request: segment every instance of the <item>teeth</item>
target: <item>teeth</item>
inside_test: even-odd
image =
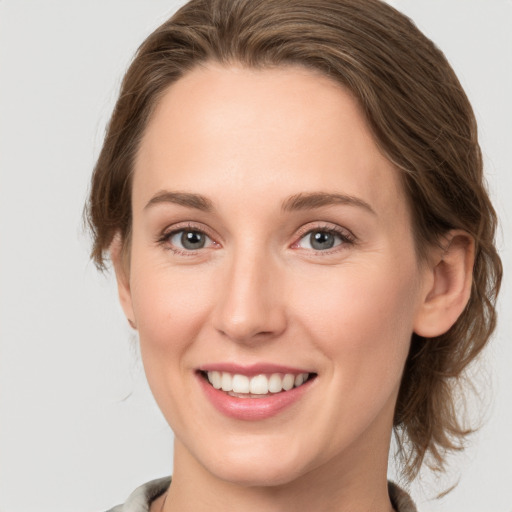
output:
[[[269,375],[262,374],[254,376],[251,378],[245,375],[239,374],[232,374],[227,372],[211,371],[206,373],[209,381],[215,389],[221,389],[226,392],[230,392],[240,394],[265,395],[271,393],[278,393],[282,391],[288,391],[294,387],[298,387],[308,380],[309,373],[302,373],[297,375],[276,373]]]
[[[285,374],[282,384],[284,390],[287,391],[293,388],[294,384],[295,376],[291,374]]]
[[[221,378],[221,389],[224,391],[231,391],[232,389],[232,379],[233,381],[231,374],[224,372],[223,371]]]
[[[232,381],[232,390],[236,393],[249,393],[250,385],[249,379],[246,375],[234,374]]]
[[[250,394],[267,394],[269,390],[268,387],[268,378],[264,375],[260,375],[253,377],[250,381]]]
[[[281,391],[282,391],[282,380],[281,375],[277,374],[272,374],[268,382],[268,390],[272,393],[277,393]]]
[[[211,383],[215,389],[221,389],[222,385],[222,376],[220,372],[216,371],[211,371],[213,372],[209,372],[209,379]]]

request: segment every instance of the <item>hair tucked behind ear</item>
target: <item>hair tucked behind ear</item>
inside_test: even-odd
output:
[[[255,68],[294,64],[317,70],[352,92],[359,102],[381,150],[399,169],[412,212],[418,257],[422,258],[428,245],[436,243],[448,229],[462,229],[474,238],[476,251],[471,298],[464,312],[449,332],[432,340],[413,335],[395,413],[395,428],[405,461],[405,474],[412,480],[428,452],[431,466],[442,470],[446,452],[459,448],[468,432],[460,422],[457,411],[455,388],[467,366],[485,346],[496,324],[495,302],[501,279],[502,267],[494,245],[496,216],[485,188],[475,118],[465,93],[443,54],[404,16],[385,3],[375,0],[206,0],[192,0],[149,36],[139,49],[125,77],[94,172],[87,213],[94,240],[92,256],[99,267],[104,267],[104,255],[116,232],[128,244],[131,225],[131,181],[133,162],[142,134],[155,106],[167,87],[194,67],[206,62],[236,63]]]

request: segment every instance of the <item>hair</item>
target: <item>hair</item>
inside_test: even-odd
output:
[[[497,220],[484,183],[482,157],[478,142],[476,121],[470,104],[454,72],[441,51],[405,16],[379,0],[267,0],[191,0],[151,34],[139,48],[125,76],[94,171],[86,214],[93,237],[92,258],[100,269],[105,269],[106,253],[115,235],[120,235],[125,248],[130,246],[131,218],[131,190],[134,159],[151,114],[168,87],[193,68],[206,63],[236,64],[255,69],[294,65],[318,71],[351,92],[360,104],[380,150],[398,168],[410,206],[416,247],[419,259],[451,229],[462,229],[475,239],[475,258],[471,296],[465,309],[451,329],[441,336],[425,339],[413,333],[395,411],[394,427],[404,478],[412,481],[425,459],[431,469],[444,470],[447,453],[463,448],[463,441],[469,432],[459,414],[456,391],[466,368],[485,346],[496,325],[495,303],[501,281],[502,267],[494,243]]]

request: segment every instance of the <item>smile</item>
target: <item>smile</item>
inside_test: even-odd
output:
[[[317,379],[317,373],[308,372],[303,369],[296,369],[267,364],[245,367],[229,364],[216,365],[200,368],[195,372],[199,383],[208,402],[221,414],[230,418],[247,421],[259,421],[268,419],[285,411],[300,401],[305,394],[309,394]]]
[[[224,391],[230,395],[240,398],[257,398],[290,390],[304,384],[310,377],[310,373],[301,373],[297,374],[289,373],[284,373],[261,374],[250,377],[246,375],[235,373],[216,371],[208,371],[205,376],[209,382],[215,389]]]

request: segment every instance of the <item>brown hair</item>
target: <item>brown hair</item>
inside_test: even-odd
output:
[[[131,182],[134,158],[151,113],[168,86],[199,64],[209,61],[224,63],[234,62],[253,68],[295,64],[319,71],[352,92],[362,106],[377,143],[383,152],[400,170],[412,212],[418,255],[423,256],[426,246],[436,243],[448,229],[462,229],[474,237],[476,250],[471,297],[466,308],[454,326],[444,335],[426,340],[414,334],[395,411],[395,428],[407,478],[413,479],[428,453],[431,468],[443,469],[446,452],[460,448],[467,432],[457,413],[455,388],[468,364],[476,357],[488,340],[496,324],[495,302],[501,279],[502,267],[494,245],[496,217],[485,188],[475,118],[465,93],[442,52],[405,16],[379,0],[199,0],[191,0],[149,36],[139,49],[124,78],[121,89],[94,172],[87,213],[94,240],[92,256],[98,267],[104,268],[104,254],[116,233],[120,233],[125,246],[129,245],[131,224]]]

